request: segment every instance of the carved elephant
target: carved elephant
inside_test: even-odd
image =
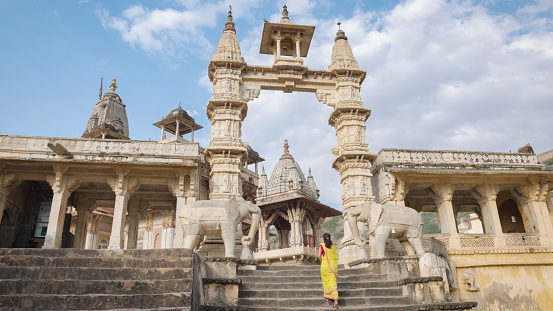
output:
[[[241,198],[233,198],[226,200],[206,200],[196,201],[185,206],[182,211],[180,217],[183,228],[185,238],[184,243],[184,248],[194,249],[198,242],[201,236],[207,235],[216,236],[221,236],[223,240],[225,249],[225,257],[234,257],[234,251],[236,235],[238,229],[242,221],[248,217],[251,217],[251,225],[248,235],[242,237],[242,243],[244,247],[242,252],[241,259],[253,259],[253,254],[249,248],[257,232],[261,215],[261,210],[254,204]]]
[[[393,238],[398,240],[406,251],[408,255],[421,255],[425,253],[421,240],[423,221],[419,213],[414,209],[404,206],[392,205],[386,204],[382,205],[370,201],[366,201],[349,209],[347,213],[348,224],[350,228],[356,245],[363,248],[366,241],[360,237],[359,230],[357,226],[357,222],[362,222],[367,224],[369,233],[369,244],[371,248],[371,258],[385,258],[385,247],[388,238]]]

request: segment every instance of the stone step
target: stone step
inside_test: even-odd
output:
[[[80,295],[0,295],[0,310],[87,310],[132,309],[152,309],[182,307],[190,308],[190,292],[179,292],[175,293],[169,293],[145,295],[104,295],[100,294]]]
[[[303,282],[273,283],[269,281],[264,283],[260,283],[242,282],[240,286],[240,290],[257,290],[270,289],[274,290],[293,289],[305,289],[322,288],[322,284],[320,279],[315,282]],[[337,285],[339,290],[343,289],[368,288],[397,288],[397,285],[395,281],[385,281],[379,280],[371,281],[341,282],[339,277]]]
[[[0,282],[0,293],[7,295],[30,294],[28,295],[39,294],[72,294],[76,295],[83,294],[151,294],[178,291],[186,292],[191,290],[191,279],[152,280],[141,279],[137,280],[35,280],[37,281],[11,280],[7,279]]]
[[[5,256],[0,256],[0,267],[5,266],[47,267],[94,267],[133,268],[147,268],[151,267],[168,268],[192,268],[192,257],[179,257],[151,258],[134,259],[123,257],[77,257],[70,260],[66,257],[49,257],[26,255],[7,255]]]
[[[320,276],[320,267],[319,269],[315,269],[291,270],[243,270],[238,272],[238,275],[243,276],[262,276],[266,277],[283,276]],[[370,270],[365,268],[359,269],[346,269],[338,270],[338,275],[341,276],[367,275],[380,275],[384,277],[387,275],[383,274],[378,274],[374,273]]]
[[[314,298],[323,296],[323,289],[321,285],[320,288],[314,289],[297,289],[297,288],[274,291],[275,290],[240,290],[239,294],[239,298]],[[399,288],[369,288],[339,289],[339,297],[361,297],[382,296],[380,297],[389,296],[402,296],[402,289],[398,287]]]
[[[410,305],[399,305],[377,306],[359,306],[355,307],[347,306],[343,306],[339,303],[340,307],[339,310],[358,311],[363,311],[367,310],[372,311],[416,311],[417,309]],[[327,306],[311,307],[286,307],[282,308],[276,307],[249,307],[248,310],[251,311],[314,311],[337,310],[332,306],[333,302],[328,302]]]
[[[57,267],[59,268],[27,267],[11,266],[9,267],[0,267],[0,279],[12,279],[35,280],[51,279],[58,280],[78,279],[91,280],[129,280],[144,279],[148,280],[157,279],[161,280],[174,279],[183,279],[187,278],[192,279],[192,268],[108,268],[82,267]]]
[[[321,282],[321,278],[320,274],[318,275],[314,275],[304,276],[300,275],[280,276],[251,275],[253,276],[243,275],[239,276],[242,280],[242,282],[251,283],[258,283],[262,284],[267,283],[286,283],[309,282]],[[353,282],[375,280],[386,280],[384,275],[369,274],[371,275],[363,275],[341,276],[338,277],[338,282]]]
[[[262,307],[279,306],[280,308],[291,307],[308,307],[314,309],[327,306],[329,302],[321,296],[318,298],[259,298],[239,298],[237,303],[241,306],[256,307]],[[339,299],[339,306],[350,306],[354,307],[367,306],[406,305],[409,303],[409,298],[402,296],[374,296],[370,297],[345,297]]]
[[[112,258],[116,257],[137,259],[148,258],[156,259],[170,257],[193,257],[193,251],[188,249],[179,249],[175,248],[167,249],[141,249],[119,250],[114,250],[70,249],[48,249],[26,248],[0,248],[0,256],[14,256],[23,255],[49,257],[64,257],[68,258],[91,257],[103,257]]]

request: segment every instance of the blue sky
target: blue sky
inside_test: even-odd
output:
[[[368,71],[361,97],[373,112],[367,123],[367,139],[373,152],[386,148],[449,149],[461,150],[511,151],[530,142],[538,153],[552,149],[553,79],[553,1],[488,0],[476,1],[414,0],[404,1],[322,1],[300,0],[287,3],[293,22],[317,26],[306,64],[311,68],[325,69],[329,64],[337,20],[341,22],[361,68]],[[228,1],[17,1],[0,0],[0,89],[2,96],[0,107],[0,134],[64,137],[80,137],[98,97],[101,76],[106,92],[113,76],[117,76],[118,93],[126,105],[132,139],[159,139],[159,129],[152,125],[180,103],[205,128],[197,133],[197,139],[205,148],[209,141],[209,124],[204,109],[211,96],[211,86],[206,74],[207,66],[220,38],[228,9]],[[322,201],[340,209],[339,175],[330,168],[333,157],[329,149],[336,143],[333,129],[326,124],[331,109],[318,102],[313,94],[287,94],[264,91],[259,98],[250,103],[248,116],[243,125],[243,138],[267,160],[265,164],[269,174],[281,154],[284,139],[290,140],[290,151],[306,172],[310,166],[321,191]],[[240,0],[231,2],[242,54],[249,64],[271,65],[272,56],[258,54],[264,18],[274,22],[279,20],[284,1]]]

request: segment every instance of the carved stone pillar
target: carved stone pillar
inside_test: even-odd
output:
[[[324,224],[325,219],[324,217],[320,217],[316,222],[316,223],[311,224],[313,225],[313,231],[314,241],[315,247],[320,244],[320,240],[321,238],[320,234],[322,226],[323,222]]]
[[[297,206],[288,208],[288,216],[291,227],[291,241],[290,246],[294,247],[297,246],[303,246],[303,230],[302,228],[304,219],[306,214],[306,210],[300,206],[299,201]]]
[[[87,228],[85,245],[85,249],[96,249],[98,244],[98,234],[99,222],[100,216],[98,215],[92,214],[87,217],[87,224],[86,228]]]
[[[123,244],[124,231],[128,201],[133,192],[137,190],[139,186],[139,182],[137,178],[129,178],[130,168],[119,168],[116,170],[117,176],[116,178],[108,178],[108,183],[116,195],[112,227],[108,249],[121,249]]]
[[[440,221],[440,228],[442,233],[449,233],[450,237],[450,246],[455,247],[459,247],[460,245],[457,226],[452,204],[452,200],[454,191],[453,185],[445,183],[441,183],[433,186],[429,189],[429,193],[435,202],[437,206],[438,213]]]
[[[171,248],[173,244],[174,233],[175,229],[175,210],[162,210],[163,219],[162,222],[162,227],[161,248]]]
[[[259,251],[265,251],[269,250],[269,226],[267,222],[267,219],[261,218],[259,227],[258,231],[259,235],[259,240],[258,244],[259,248]]]
[[[91,200],[79,200],[78,204],[76,208],[77,212],[77,217],[75,231],[75,235],[74,239],[73,248],[84,248],[84,245],[86,237],[86,221],[90,215],[94,202]]]
[[[553,237],[553,227],[549,217],[547,208],[547,204],[545,201],[547,190],[547,185],[543,185],[535,181],[533,184],[520,186],[510,193],[523,205],[523,210],[529,212],[535,229],[542,237]],[[543,203],[539,202],[543,200]]]
[[[128,220],[129,228],[127,242],[127,249],[136,249],[137,247],[138,233],[139,217],[139,213],[136,211],[129,210],[129,215]]]
[[[60,165],[56,164],[54,167],[55,176],[47,176],[47,181],[50,185],[53,192],[53,196],[47,231],[44,244],[42,248],[61,248],[63,227],[65,218],[65,213],[68,199],[72,192],[79,186],[80,182],[75,176],[67,176],[68,165]]]
[[[471,194],[476,198],[480,206],[482,215],[482,220],[485,229],[485,233],[494,234],[497,236],[503,236],[504,234],[501,227],[501,222],[499,216],[498,209],[496,201],[498,192],[499,192],[500,188],[498,185],[487,184],[483,185],[479,185],[471,190]]]
[[[151,214],[145,214],[146,222],[145,231],[144,236],[143,249],[152,249],[154,245],[153,226],[153,218]]]

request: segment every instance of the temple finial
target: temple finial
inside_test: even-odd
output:
[[[288,142],[289,141],[285,140],[284,147],[284,154],[282,155],[290,155],[289,151],[289,147]]]
[[[111,92],[115,92],[116,88],[117,90],[116,81],[116,77],[114,77],[111,84],[110,88]]]
[[[337,25],[339,26],[339,30],[341,30],[340,26],[341,28],[341,22],[338,22]]]
[[[287,7],[286,4],[284,4],[282,13],[283,17],[289,18],[288,13]]]
[[[236,32],[234,25],[232,13],[232,9],[231,5],[229,5],[229,9],[227,17],[227,23],[226,21],[224,30],[226,30],[228,29],[233,31]]]

